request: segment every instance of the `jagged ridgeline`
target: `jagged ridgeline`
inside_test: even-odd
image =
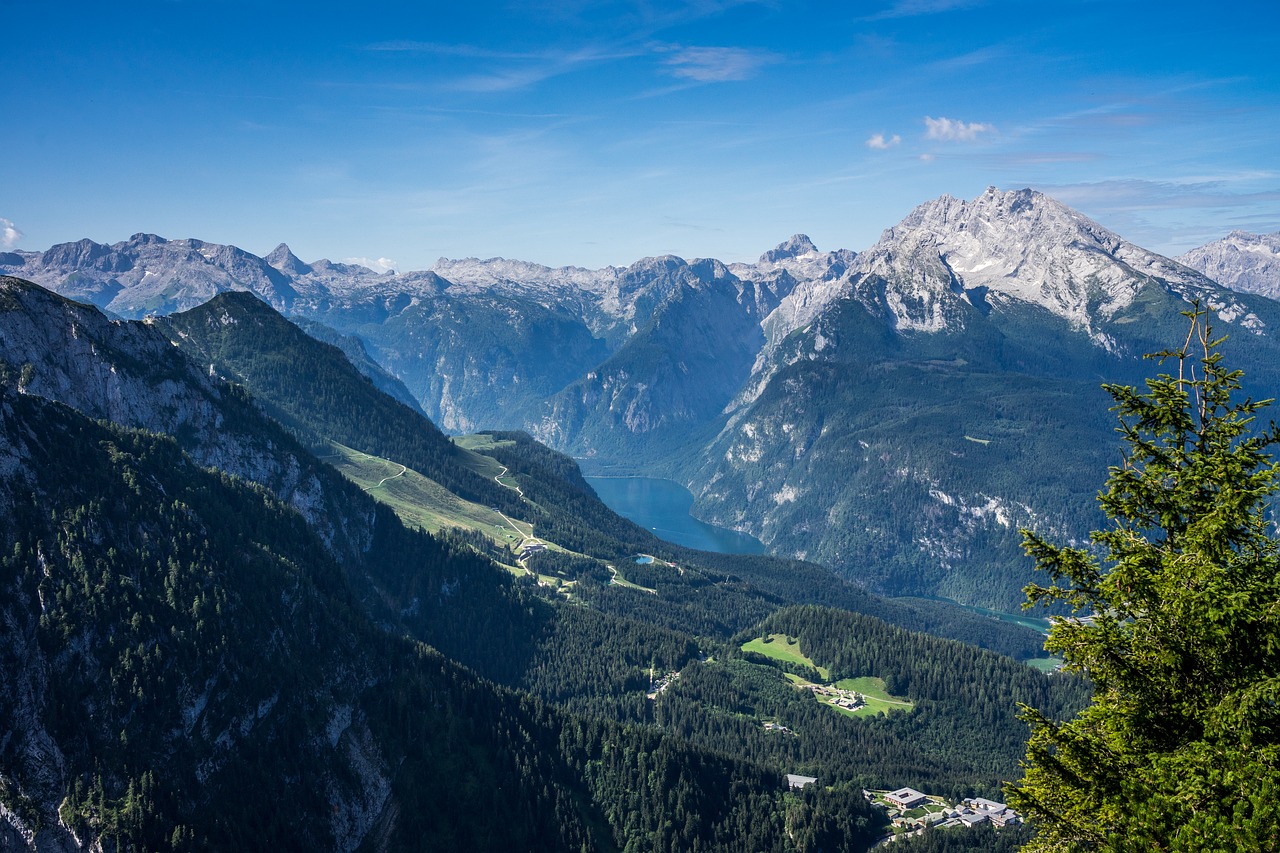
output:
[[[362,267],[298,259],[284,246],[261,258],[232,247],[143,235],[109,246],[84,241],[0,256],[0,267],[124,316],[187,310],[224,291],[250,291],[284,313],[337,331],[309,327],[366,363],[363,371],[393,395],[407,392],[445,432],[520,431],[580,460],[586,471],[670,476],[691,488],[699,518],[755,535],[776,555],[817,561],[875,591],[896,595],[939,596],[1006,611],[1016,610],[1029,575],[1016,530],[1027,525],[1057,539],[1083,541],[1098,522],[1094,494],[1118,450],[1101,382],[1138,382],[1150,372],[1140,356],[1167,346],[1183,332],[1179,313],[1196,300],[1206,306],[1256,397],[1273,397],[1280,385],[1274,237],[1237,234],[1173,260],[1145,250],[1039,192],[992,189],[969,201],[945,196],[921,205],[864,252],[822,251],[799,234],[747,265],[654,256],[620,269],[553,268],[503,259],[440,260],[431,271],[381,275]],[[486,506],[512,500],[498,491]]]
[[[542,445],[523,432],[489,431],[481,453],[499,464],[522,492],[498,485],[491,473],[481,475],[483,461],[449,441],[425,418],[377,392],[341,353],[305,335],[261,300],[248,293],[225,293],[194,309],[157,320],[156,325],[200,364],[207,363],[244,386],[321,454],[331,440],[400,463],[466,497],[479,496],[512,517],[528,523],[537,536],[569,550],[539,554],[534,563],[572,566],[560,575],[578,583],[581,596],[598,607],[629,618],[644,610],[646,619],[678,631],[727,636],[758,620],[781,601],[825,603],[879,616],[914,630],[926,630],[971,642],[1020,658],[1036,655],[1039,641],[1024,631],[930,602],[895,603],[874,597],[819,566],[791,561],[704,554],[673,546],[615,514],[600,502],[573,460]],[[654,579],[659,593],[650,601],[618,593],[601,561],[625,559],[637,553],[655,554],[666,560],[679,560],[687,569]]]
[[[631,843],[662,849],[784,849],[787,804],[778,772],[682,745],[657,731],[553,710],[529,695],[498,688],[389,626],[386,601],[412,600],[441,637],[473,651],[486,646],[499,661],[509,649],[500,631],[534,615],[498,567],[399,526],[393,515],[315,462],[232,388],[212,384],[168,342],[143,325],[109,323],[94,311],[11,279],[0,281],[5,363],[0,403],[5,476],[0,494],[4,525],[2,592],[5,690],[0,691],[0,792],[5,849],[77,849],[99,844],[120,849],[226,849],[278,846],[289,849],[619,849]],[[44,393],[132,422],[165,426],[174,436],[95,420]],[[191,453],[217,457],[240,476],[203,466]]]

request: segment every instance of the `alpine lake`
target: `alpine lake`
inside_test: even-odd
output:
[[[586,477],[587,481],[606,505],[622,516],[647,529],[660,538],[678,545],[711,552],[735,554],[761,554],[765,552],[764,544],[750,535],[702,522],[690,514],[694,496],[684,487],[675,481],[648,477],[629,476],[625,477]]]

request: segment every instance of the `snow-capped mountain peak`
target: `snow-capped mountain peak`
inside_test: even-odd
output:
[[[895,295],[916,306],[914,313],[898,314],[903,326],[936,330],[941,315],[924,316],[918,310],[921,304],[933,305],[947,293],[970,300],[980,298],[992,305],[1012,301],[1039,306],[1092,336],[1099,345],[1108,346],[1105,336],[1097,332],[1097,324],[1129,306],[1142,288],[1156,278],[1181,294],[1213,290],[1213,283],[1176,262],[1136,246],[1077,211],[1037,191],[1025,189],[1004,192],[992,187],[970,202],[945,196],[919,206],[898,225],[885,231],[878,244],[859,256],[855,274],[864,277],[874,275],[890,283],[890,303]]]
[[[796,234],[760,256],[759,263],[776,263],[783,260],[818,253],[817,248],[806,234]]]

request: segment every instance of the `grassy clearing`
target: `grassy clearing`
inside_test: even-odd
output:
[[[445,528],[456,527],[479,531],[500,544],[515,544],[532,533],[529,525],[514,521],[520,535],[494,510],[460,498],[434,481],[410,469],[397,476],[403,466],[385,459],[360,452],[336,443],[330,443],[331,454],[324,458],[350,480],[366,490],[375,499],[391,507],[407,525],[437,532]]]
[[[1039,671],[1046,673],[1050,673],[1056,671],[1063,664],[1063,659],[1059,657],[1046,657],[1032,659],[1025,661],[1026,664]]]
[[[853,710],[835,704],[834,697],[815,692],[815,698],[821,703],[844,715],[856,718],[874,716],[880,712],[888,713],[900,711],[911,711],[915,704],[906,698],[889,696],[882,679],[869,677],[863,677],[854,679],[842,679],[833,686],[846,690],[855,691],[863,695],[865,702],[861,707]],[[802,689],[808,689],[814,686],[813,682],[792,673],[784,673],[785,677],[794,685]]]
[[[450,439],[457,445],[465,449],[480,452],[495,448],[515,446],[515,441],[507,439],[495,439],[493,435],[481,434],[473,434],[471,435],[454,436]]]
[[[849,679],[843,679],[835,683],[837,687],[858,692],[864,696],[866,704],[853,713],[857,716],[873,716],[879,712],[910,711],[915,705],[906,697],[896,697],[889,694],[882,679],[874,677],[860,677]]]
[[[772,634],[765,638],[755,638],[742,646],[743,651],[754,652],[778,660],[795,663],[815,669],[823,681],[830,680],[830,674],[827,668],[818,666],[808,657],[801,652],[798,642],[792,642],[785,634]]]
[[[453,442],[465,451],[464,459],[467,467],[484,477],[494,480],[500,484],[523,494],[516,479],[506,473],[508,469],[495,459],[484,454],[483,450],[515,445],[513,440],[494,440],[492,436],[482,435],[452,437]]]

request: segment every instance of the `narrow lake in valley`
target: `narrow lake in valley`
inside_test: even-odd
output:
[[[586,477],[606,506],[663,539],[676,544],[707,551],[735,554],[762,554],[765,549],[761,542],[750,535],[704,523],[689,515],[694,496],[676,481],[645,477]]]

